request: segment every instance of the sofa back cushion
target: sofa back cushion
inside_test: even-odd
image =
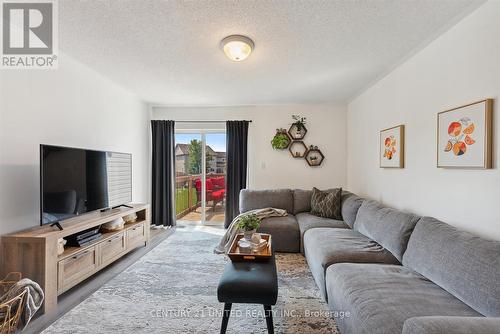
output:
[[[240,191],[239,205],[240,207],[240,214],[251,210],[269,207],[283,209],[289,213],[293,213],[293,195],[292,190],[288,189],[264,190],[256,190],[244,189]]]
[[[209,180],[211,180],[214,187],[220,189],[225,189],[225,178],[223,177],[216,177]]]
[[[401,262],[411,234],[417,222],[420,218],[419,216],[383,206],[381,203],[371,200],[364,200],[358,211],[354,225],[354,229],[377,242],[389,251]]]
[[[342,197],[341,214],[344,221],[350,228],[353,228],[356,217],[359,209],[364,199],[354,194],[347,191],[342,191]]]
[[[209,191],[213,190],[214,186],[212,179],[206,179],[206,190]],[[195,185],[197,192],[201,192],[202,190],[201,184],[202,186],[202,184],[200,179],[196,179],[195,181]]]
[[[295,215],[299,213],[306,212],[310,212],[311,210],[311,202],[312,190],[294,189],[293,192],[293,214]]]
[[[409,242],[407,250],[404,255],[403,260],[404,265],[426,277],[484,316],[495,317],[500,317],[500,241],[494,241],[479,237],[463,231],[430,217],[424,217],[417,224]]]

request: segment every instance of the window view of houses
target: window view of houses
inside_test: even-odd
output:
[[[201,140],[194,139],[189,143],[177,143],[175,147],[175,152],[176,162],[175,166],[177,175],[201,174],[202,163],[201,159],[202,151],[202,144]],[[226,174],[226,152],[216,151],[210,146],[206,144],[206,172],[209,173]]]

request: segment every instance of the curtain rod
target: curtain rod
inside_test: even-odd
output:
[[[179,123],[224,123],[227,121],[225,120],[198,120],[200,121],[192,120],[174,120],[174,122]],[[244,120],[242,121],[246,121],[250,123],[253,121],[251,120]],[[229,120],[232,121],[234,120]],[[236,121],[235,119],[234,121]]]

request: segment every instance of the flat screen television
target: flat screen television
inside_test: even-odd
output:
[[[54,224],[77,215],[124,205],[132,201],[132,158],[131,154],[46,145],[40,145],[40,169],[41,199],[40,208],[41,214],[40,221],[41,225],[48,224]]]

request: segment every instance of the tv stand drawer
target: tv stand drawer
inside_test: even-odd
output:
[[[127,247],[129,250],[136,247],[144,245],[146,238],[144,223],[142,223],[134,226],[127,230]]]
[[[92,274],[96,269],[98,265],[97,262],[97,253],[95,247],[90,247],[69,257],[58,262],[58,291],[61,292],[65,291]]]
[[[123,253],[126,249],[125,244],[125,233],[119,233],[104,241],[103,241],[98,244],[99,249],[100,261],[100,265],[106,265],[113,261]]]

